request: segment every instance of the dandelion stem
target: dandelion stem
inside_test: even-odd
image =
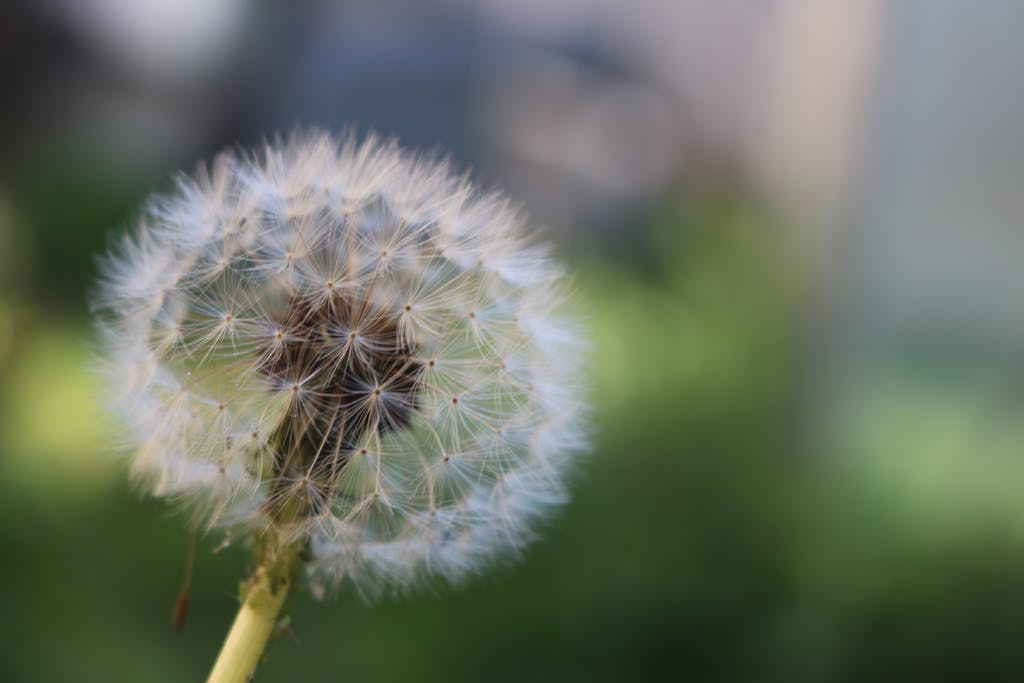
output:
[[[279,553],[275,553],[262,563],[250,579],[245,599],[233,623],[206,683],[245,683],[251,680],[273,631],[293,578],[298,568],[298,548],[287,548]]]

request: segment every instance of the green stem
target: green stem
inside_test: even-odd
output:
[[[298,568],[298,549],[288,548],[263,562],[250,580],[246,597],[235,619],[206,683],[246,683],[251,680],[260,661],[269,638],[273,631],[293,578]]]

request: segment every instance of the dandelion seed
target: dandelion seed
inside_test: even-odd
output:
[[[562,271],[543,251],[525,240],[520,220],[500,197],[475,191],[440,162],[404,153],[393,144],[305,133],[246,157],[226,153],[193,178],[180,178],[176,194],[152,200],[138,229],[106,263],[102,302],[106,366],[132,455],[133,471],[152,493],[184,500],[211,525],[273,538],[276,548],[301,548],[307,574],[316,584],[348,581],[365,594],[410,587],[432,574],[455,582],[502,554],[522,548],[546,513],[564,501],[564,479],[583,443],[582,351],[577,327],[562,314],[566,288]]]

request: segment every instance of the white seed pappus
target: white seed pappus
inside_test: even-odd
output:
[[[180,177],[175,192],[150,200],[137,227],[105,262],[100,300],[103,366],[136,478],[153,494],[182,500],[213,527],[273,532],[308,546],[312,579],[349,580],[362,592],[408,587],[431,575],[455,582],[499,555],[522,548],[547,512],[566,500],[565,479],[584,447],[583,346],[577,322],[565,315],[566,278],[544,249],[527,240],[521,219],[500,196],[479,192],[442,162],[402,151],[394,143],[302,132],[251,155],[225,153],[191,177]]]

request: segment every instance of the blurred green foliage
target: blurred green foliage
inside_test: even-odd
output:
[[[728,191],[682,193],[655,212],[638,236],[654,235],[644,258],[624,262],[596,249],[573,256],[581,301],[593,330],[594,451],[575,480],[573,501],[518,563],[500,567],[462,587],[365,604],[347,591],[321,602],[300,591],[290,605],[294,635],[275,644],[258,681],[741,681],[1012,680],[1024,669],[1024,521],[1021,398],[988,383],[963,381],[898,363],[879,367],[833,406],[816,406],[812,310],[814,294],[787,233]],[[131,199],[95,190],[81,173],[57,202],[46,187],[16,188],[1,235],[35,257],[0,297],[0,681],[202,681],[236,609],[235,590],[249,560],[242,547],[213,553],[218,537],[202,539],[187,626],[179,635],[169,625],[188,541],[182,520],[164,504],[132,493],[96,405],[98,379],[89,368],[91,338],[82,296],[106,228],[125,219]]]

